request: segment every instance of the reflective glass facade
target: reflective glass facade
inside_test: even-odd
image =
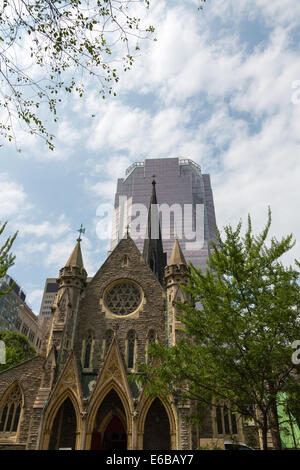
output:
[[[187,261],[191,261],[194,265],[205,267],[209,248],[209,241],[215,241],[215,228],[216,224],[213,198],[209,174],[202,174],[200,166],[188,159],[174,158],[166,158],[162,159],[145,159],[144,161],[135,163],[127,169],[125,178],[118,179],[117,190],[115,197],[115,216],[111,244],[112,251],[126,232],[126,227],[129,226],[129,232],[141,252],[143,252],[144,234],[137,236],[138,230],[133,233],[133,227],[137,227],[136,221],[140,219],[142,227],[138,227],[140,232],[144,232],[147,224],[147,218],[142,218],[133,209],[137,203],[149,208],[153,178],[156,182],[156,193],[160,211],[163,245],[164,250],[169,258],[173,247],[175,237],[178,237],[182,250]],[[196,236],[199,241],[196,243]]]

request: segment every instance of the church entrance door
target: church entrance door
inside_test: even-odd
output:
[[[117,393],[112,389],[105,397],[98,410],[95,421],[91,444],[91,450],[127,450],[127,435],[125,411],[121,401]]]
[[[104,434],[103,441],[103,450],[126,450],[127,446],[125,430],[121,421],[118,416],[114,416],[111,420],[106,429]]]

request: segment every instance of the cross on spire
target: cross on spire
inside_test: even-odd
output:
[[[79,230],[76,230],[79,232],[79,236],[77,240],[79,243],[82,239],[81,238],[81,235],[85,233],[85,228],[83,228],[82,223]]]

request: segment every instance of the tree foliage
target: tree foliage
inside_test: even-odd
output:
[[[26,131],[43,138],[52,150],[54,146],[53,136],[47,129],[44,123],[42,108],[46,105],[54,121],[57,122],[57,107],[61,99],[61,90],[70,93],[74,91],[81,97],[86,89],[90,77],[96,80],[99,93],[104,98],[107,93],[113,93],[113,84],[117,82],[120,70],[129,70],[133,62],[134,51],[139,49],[139,40],[148,37],[155,29],[151,26],[143,28],[140,19],[134,12],[140,4],[149,8],[149,0],[2,0],[0,8],[0,133],[10,140],[15,139],[15,122],[21,123]]]
[[[150,393],[179,393],[182,400],[191,399],[201,407],[224,400],[230,401],[232,409],[246,417],[251,417],[262,431],[265,449],[267,445],[267,431],[271,430],[276,447],[280,448],[279,429],[277,411],[279,393],[295,385],[295,366],[292,362],[293,341],[300,338],[300,326],[299,309],[300,305],[299,272],[296,268],[283,266],[280,258],[294,246],[291,234],[279,241],[275,238],[267,242],[271,221],[271,213],[269,209],[268,221],[262,233],[256,236],[252,232],[251,220],[248,216],[248,228],[245,235],[241,236],[241,221],[235,230],[230,226],[224,227],[225,239],[217,231],[217,243],[213,247],[206,272],[191,265],[188,285],[182,287],[192,301],[177,304],[184,333],[175,346],[168,348],[161,345],[152,345],[149,354],[154,362],[149,366],[141,366],[140,379],[146,384]]]
[[[6,364],[0,364],[0,372],[7,369],[14,367],[19,364],[35,356],[36,354],[34,347],[30,345],[27,337],[22,334],[13,331],[7,330],[0,330],[0,341],[4,341],[5,348]]]
[[[17,235],[17,231],[13,236],[9,236],[6,240],[4,244],[0,247],[0,279],[4,277],[6,274],[8,269],[14,264],[15,257],[16,256],[11,253],[10,252],[12,245]],[[0,236],[2,235],[6,227],[7,223],[6,221],[0,228]],[[8,293],[11,288],[10,289],[6,291],[1,291],[0,289],[0,296]]]

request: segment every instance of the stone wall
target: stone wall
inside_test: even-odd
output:
[[[110,329],[115,330],[119,348],[125,361],[126,338],[129,331],[134,330],[136,334],[136,362],[145,362],[145,350],[147,343],[147,335],[150,330],[155,330],[159,342],[166,343],[166,316],[165,293],[152,272],[146,265],[131,238],[122,240],[118,246],[112,253],[86,288],[79,306],[77,332],[75,342],[76,357],[81,358],[82,343],[86,336],[88,330],[92,330],[94,334],[93,362],[92,368],[98,372],[102,362],[102,349],[105,332]],[[121,316],[113,318],[108,316],[103,308],[103,294],[108,285],[114,281],[122,278],[133,280],[141,286],[145,296],[145,301],[137,316]],[[126,254],[129,259],[127,266],[122,266],[122,261]]]
[[[24,401],[20,417],[20,421],[16,438],[16,442],[7,442],[2,433],[0,433],[0,450],[6,448],[11,448],[13,449],[26,447],[32,433],[37,436],[40,423],[40,419],[36,420],[32,420],[33,412],[33,407],[39,387],[40,387],[41,380],[45,358],[41,356],[36,356],[36,357],[25,362],[13,368],[7,370],[0,373],[0,410],[1,408],[1,400],[7,390],[14,382],[18,382],[23,393]],[[37,442],[31,442],[29,447],[35,448]]]

